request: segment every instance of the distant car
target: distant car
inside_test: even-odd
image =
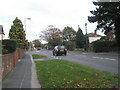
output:
[[[57,56],[58,55],[64,55],[62,54],[67,55],[67,49],[63,46],[55,46],[53,50],[53,55]]]
[[[37,47],[37,50],[41,50],[41,48],[39,47]]]

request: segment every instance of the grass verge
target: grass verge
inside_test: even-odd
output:
[[[47,56],[34,54],[32,55],[33,59],[37,59],[46,58]]]
[[[36,63],[37,73],[38,79],[43,88],[110,88],[117,85],[118,79],[118,75],[116,74],[111,74],[113,73],[97,70],[93,68],[83,65],[68,61],[64,60],[54,59],[55,60],[39,61],[34,62]]]

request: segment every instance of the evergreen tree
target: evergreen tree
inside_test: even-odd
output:
[[[120,2],[93,2],[93,4],[97,7],[96,10],[90,12],[94,15],[93,16],[89,16],[88,18],[89,22],[94,22],[92,23],[96,22],[98,23],[97,28],[98,29],[102,28],[105,33],[106,34],[113,29],[115,30],[116,39],[118,43],[118,46],[120,46],[120,22],[119,24],[120,16]]]
[[[26,34],[25,33],[22,22],[21,21],[21,20],[16,17],[14,21],[13,20],[13,25],[12,25],[10,30],[9,33],[9,37],[10,39],[14,39],[17,40],[18,47],[22,48],[26,48],[24,47],[27,46]]]
[[[85,38],[82,31],[78,25],[78,30],[76,34],[76,47],[79,48],[83,48],[85,44]]]

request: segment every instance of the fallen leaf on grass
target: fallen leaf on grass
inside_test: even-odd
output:
[[[51,74],[51,72],[48,72],[48,74]]]
[[[75,85],[78,87],[76,88],[81,87],[83,86],[79,84]]]

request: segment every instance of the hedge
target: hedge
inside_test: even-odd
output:
[[[2,40],[2,54],[6,54],[11,53],[15,51],[17,47],[17,41],[12,39],[4,39],[6,40]]]
[[[112,41],[106,40],[105,41],[101,40],[96,40],[98,41],[95,41],[92,43],[93,47],[93,51],[98,52],[107,52],[117,50],[116,48],[117,46],[116,41]]]

